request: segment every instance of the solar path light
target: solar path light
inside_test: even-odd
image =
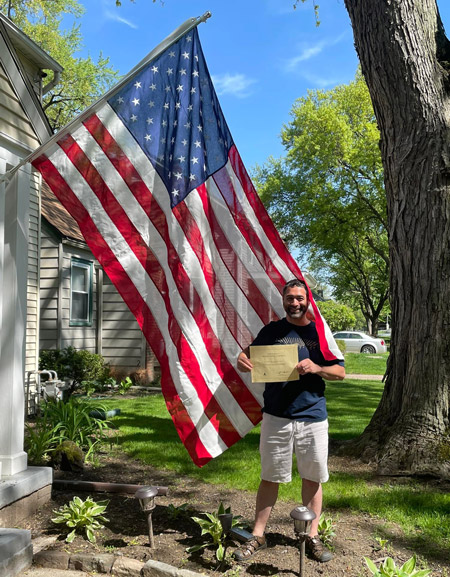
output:
[[[145,486],[140,488],[135,492],[134,497],[139,500],[139,503],[142,511],[146,514],[148,526],[149,544],[152,549],[154,546],[154,541],[152,519],[152,513],[155,507],[155,498],[158,493],[158,487],[152,486]]]
[[[315,513],[311,510],[304,506],[300,506],[295,508],[291,511],[290,515],[294,522],[294,530],[300,546],[300,561],[299,576],[303,577],[305,560],[305,541],[310,531],[311,523],[316,517]]]

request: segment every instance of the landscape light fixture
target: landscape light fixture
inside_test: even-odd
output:
[[[233,518],[233,514],[231,513],[225,513],[218,516],[222,526],[223,534],[226,535],[230,532],[232,525]]]
[[[303,577],[305,560],[305,542],[306,538],[309,534],[311,523],[316,517],[316,514],[311,510],[304,506],[300,506],[295,508],[291,511],[290,515],[294,522],[294,530],[298,541],[300,545],[300,561],[299,576]]]
[[[158,487],[152,486],[145,486],[140,488],[135,492],[134,497],[139,500],[139,503],[142,511],[146,514],[147,518],[148,528],[149,544],[152,549],[154,546],[154,541],[152,519],[152,513],[155,507],[155,498],[158,493]]]

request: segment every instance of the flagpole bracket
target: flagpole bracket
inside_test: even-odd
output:
[[[198,18],[199,23],[201,23],[206,22],[207,18],[208,20],[212,15],[211,11],[206,11],[202,16]]]

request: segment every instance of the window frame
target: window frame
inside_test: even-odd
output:
[[[69,326],[73,327],[78,326],[92,326],[93,308],[93,262],[88,260],[73,256],[71,259],[70,282]],[[87,294],[88,301],[87,310],[87,319],[73,319],[73,294],[75,293]],[[75,291],[73,287],[74,283],[73,275],[74,273],[74,268],[78,268],[77,267],[88,271],[88,288],[87,292]]]

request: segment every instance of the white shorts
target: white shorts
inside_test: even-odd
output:
[[[293,450],[295,450],[298,471],[301,478],[320,483],[326,482],[329,478],[327,465],[328,453],[328,421],[314,422],[295,421],[263,413],[260,442],[261,468],[261,479],[272,482],[281,483],[291,482],[292,476],[292,464]]]

